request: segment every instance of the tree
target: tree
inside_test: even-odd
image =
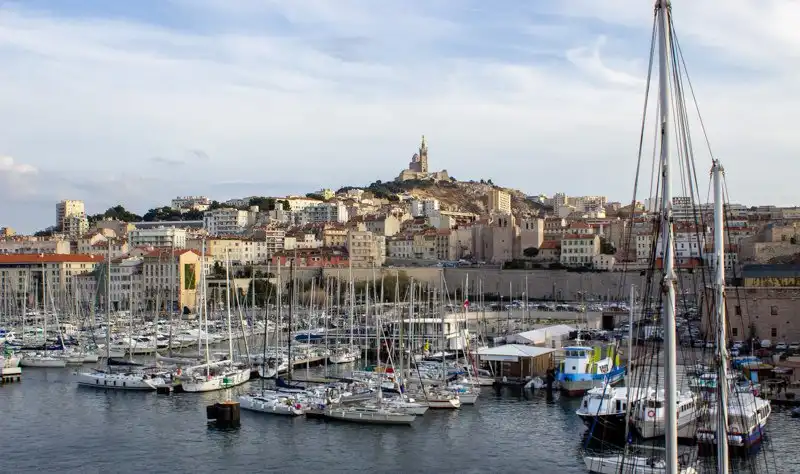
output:
[[[487,182],[487,184],[494,186],[494,184],[492,180],[493,179],[488,179]]]
[[[261,196],[251,198],[249,202],[249,206],[258,206],[260,211],[271,211],[275,209],[275,198]]]
[[[320,200],[321,201],[325,201],[325,200],[324,196],[318,193],[307,193],[305,196],[310,199]]]
[[[48,229],[38,231],[34,233],[35,238],[36,237],[49,237],[53,235],[54,234],[54,230],[52,228],[48,228]]]
[[[528,247],[523,250],[523,255],[528,258],[534,258],[538,255],[539,251],[539,249],[535,247]]]
[[[612,255],[616,254],[616,249],[613,244],[603,237],[600,237],[600,253],[606,255]]]
[[[138,215],[127,210],[122,205],[118,205],[107,209],[108,210],[102,213],[93,215],[88,217],[89,222],[96,222],[105,219],[116,220],[126,222],[133,222],[140,221],[142,218]]]

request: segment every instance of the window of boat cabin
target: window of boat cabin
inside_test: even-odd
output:
[[[661,401],[652,400],[648,400],[647,405],[648,408],[652,408],[656,409],[664,407],[663,406],[663,402]]]

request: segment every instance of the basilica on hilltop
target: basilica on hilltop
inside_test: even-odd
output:
[[[418,152],[413,155],[410,163],[407,169],[404,169],[396,179],[396,181],[419,180],[435,180],[433,181],[449,180],[449,176],[446,170],[430,172],[428,162],[428,150],[425,137],[423,134]]]

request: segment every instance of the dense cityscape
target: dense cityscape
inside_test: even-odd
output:
[[[0,415],[10,422],[0,433],[4,467],[15,473],[268,472],[504,472],[626,474],[797,473],[800,408],[800,212],[791,178],[796,43],[790,37],[798,6],[787,0],[766,3],[670,0],[597,2],[351,2],[281,1],[113,2],[35,0],[0,4],[0,54],[3,58],[0,194],[7,212],[0,216]]]
[[[173,307],[186,311],[196,310],[197,293],[184,287],[188,265],[198,267],[190,273],[198,275],[202,252],[208,274],[215,277],[227,259],[236,277],[274,276],[277,267],[318,270],[330,275],[353,268],[357,279],[374,278],[374,268],[390,273],[402,272],[432,282],[431,266],[462,270],[483,277],[497,275],[486,292],[510,297],[525,294],[533,298],[577,299],[587,294],[578,284],[551,290],[549,285],[521,288],[524,275],[577,276],[584,272],[612,274],[589,276],[598,280],[596,286],[612,286],[613,273],[645,269],[661,242],[653,237],[653,206],[649,200],[626,206],[602,196],[529,196],[488,183],[457,183],[445,171],[429,172],[425,137],[408,165],[393,182],[373,184],[364,188],[322,189],[304,196],[271,197],[251,196],[219,202],[204,196],[178,196],[167,206],[154,209],[139,217],[118,206],[96,215],[87,215],[82,200],[64,200],[55,204],[55,225],[34,235],[15,235],[12,226],[3,227],[0,243],[0,284],[4,295],[24,294],[24,274],[48,272],[60,291],[89,299],[105,292],[93,270],[111,256],[110,298],[114,308],[125,308],[132,300],[147,308],[168,293],[169,282],[148,275],[166,275],[173,280]],[[754,330],[760,335],[785,341],[800,340],[800,326],[792,320],[783,323],[783,314],[794,312],[800,250],[796,226],[800,216],[800,207],[727,205],[725,261],[729,280],[759,294],[747,310],[755,316],[756,328],[733,327],[734,337]],[[677,267],[686,270],[713,266],[711,206],[693,203],[689,197],[673,197]],[[446,202],[435,197],[437,189],[469,195],[467,204],[440,194]],[[166,274],[170,251],[182,271]],[[606,290],[596,292],[593,297],[618,297]]]

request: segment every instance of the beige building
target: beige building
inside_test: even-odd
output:
[[[248,226],[254,224],[257,212],[251,211],[241,210],[234,208],[222,208],[208,211],[203,214],[204,227],[209,235],[216,236],[238,235],[243,233]]]
[[[64,200],[56,203],[56,229],[61,232],[67,232],[67,229],[75,223],[70,221],[70,218],[76,218],[85,220],[86,218],[85,206],[83,201],[79,200]]]
[[[490,213],[512,214],[511,197],[508,192],[498,189],[493,189],[489,192],[488,199],[488,209]]]
[[[45,254],[36,253],[26,254],[0,255],[0,286],[9,294],[15,293],[17,297],[36,292],[41,299],[42,289],[49,291],[54,289],[58,290],[58,295],[62,296],[66,295],[67,290],[74,291],[72,278],[77,275],[92,272],[96,266],[104,261],[103,256],[91,255],[63,254]]]
[[[544,220],[537,218],[528,218],[519,220],[519,242],[520,255],[517,257],[521,257],[525,249],[533,247],[538,249],[542,244],[544,240]]]
[[[553,263],[560,262],[561,256],[561,242],[557,240],[548,240],[543,242],[536,257],[535,256],[534,261],[544,263]]]
[[[769,339],[773,345],[780,342],[800,342],[800,321],[795,317],[800,311],[800,287],[742,287],[736,288],[730,287],[726,295],[726,304],[728,315],[729,337],[734,340],[744,340],[754,335],[759,340]],[[715,326],[708,321],[709,312],[703,311],[703,320],[700,327],[707,328]]]
[[[384,236],[376,235],[368,231],[357,231],[351,230],[348,234],[347,248],[349,260],[354,268],[362,268],[379,267],[384,264],[386,257],[386,241]]]
[[[142,268],[143,284],[143,293],[147,308],[162,311],[169,311],[171,307],[174,312],[194,312],[197,301],[197,289],[201,273],[200,264],[200,254],[193,249],[187,250],[178,250],[162,249],[144,255]]]
[[[486,223],[479,225],[473,226],[473,237],[475,240],[475,259],[479,261],[485,261],[495,263],[510,262],[515,254],[515,250],[517,237],[517,229],[513,215],[495,215]]]
[[[800,253],[800,233],[796,223],[788,224],[770,223],[754,235],[740,240],[740,260],[744,263],[774,263],[770,260],[790,257]]]
[[[0,254],[67,254],[71,253],[71,248],[70,241],[61,239],[30,237],[12,237],[0,240]]]
[[[409,233],[401,233],[387,238],[387,258],[404,259],[411,259],[415,258],[414,253],[414,235]]]
[[[347,229],[343,227],[333,226],[328,225],[323,229],[322,234],[323,247],[329,248],[340,247],[346,247],[347,243]]]
[[[390,237],[400,232],[401,221],[393,215],[387,215],[383,216],[366,216],[364,219],[364,223],[367,230],[375,234]]]
[[[561,250],[560,263],[565,266],[573,267],[592,266],[594,257],[600,255],[600,241],[599,236],[595,235],[581,234],[572,234],[564,236],[561,240]]]

